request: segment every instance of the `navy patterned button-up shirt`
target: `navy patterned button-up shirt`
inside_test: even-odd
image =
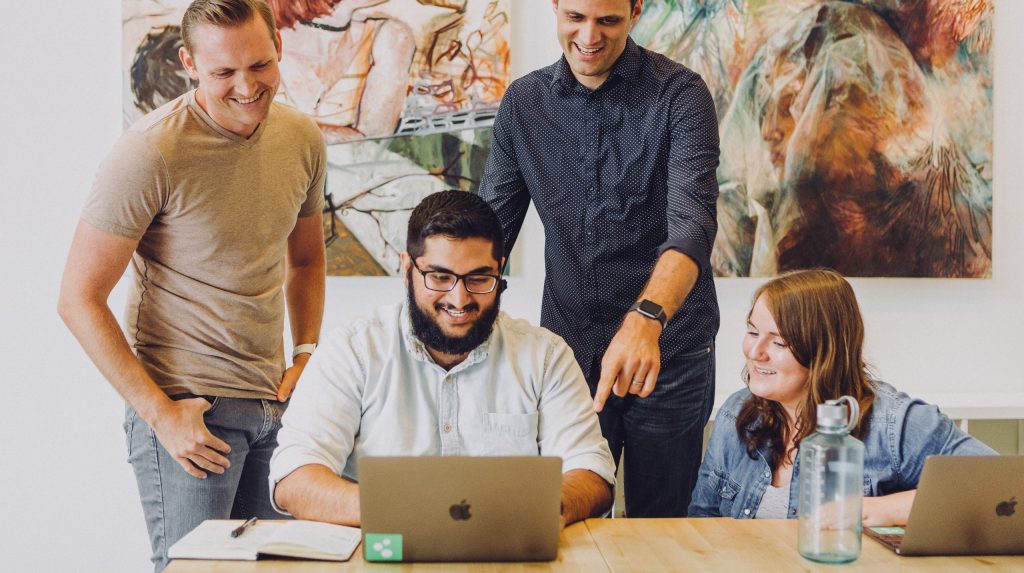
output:
[[[577,81],[564,58],[513,82],[504,96],[494,124],[492,149],[478,193],[496,210],[503,225],[508,252],[515,242],[532,198],[545,228],[545,277],[541,324],[566,338],[589,381],[595,381],[601,358],[630,306],[638,299],[661,252],[673,248],[691,257],[700,266],[700,276],[682,308],[669,322],[660,339],[662,363],[680,354],[697,351],[712,341],[719,327],[719,313],[709,260],[717,229],[716,213],[719,143],[714,103],[704,82],[696,73],[629,40],[606,82],[592,92]]]

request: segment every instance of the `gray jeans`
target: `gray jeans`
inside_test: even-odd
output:
[[[214,397],[205,397],[213,406],[203,414],[209,431],[230,445],[230,467],[222,474],[209,473],[205,480],[188,475],[159,443],[154,432],[130,406],[126,406],[125,428],[128,447],[128,459],[135,472],[152,548],[152,560],[158,573],[168,564],[167,548],[206,519],[245,519],[254,516],[264,519],[282,519],[287,517],[275,511],[270,502],[268,484],[269,462],[277,443],[276,438],[285,404],[269,400]],[[181,395],[173,399],[193,398],[193,395]]]

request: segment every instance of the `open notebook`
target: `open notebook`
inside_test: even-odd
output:
[[[237,537],[231,537],[231,531],[242,524],[243,520],[206,520],[169,548],[168,557],[172,559],[243,560],[256,560],[264,556],[276,556],[329,561],[345,561],[349,559],[361,540],[361,534],[358,528],[308,521],[258,521]]]

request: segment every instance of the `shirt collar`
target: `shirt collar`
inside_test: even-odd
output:
[[[259,141],[267,123],[270,119],[274,107],[272,104],[266,118],[259,124],[254,132],[247,138],[238,135],[220,126],[199,104],[197,100],[198,87],[186,93],[186,102],[191,111],[196,115],[203,124],[221,136],[236,143],[245,147],[250,147],[254,145]]]
[[[637,83],[640,79],[641,72],[643,64],[643,59],[640,47],[633,41],[631,37],[627,37],[627,42],[622,54],[613,66],[610,77],[619,77],[631,83]]]
[[[626,45],[622,53],[613,65],[608,79],[601,85],[606,85],[615,78],[620,78],[631,83],[639,82],[643,61],[641,48],[633,41],[631,37],[627,37]],[[578,83],[566,59],[564,53],[554,67],[551,85],[561,84],[567,87],[573,87]]]
[[[409,353],[417,360],[428,363],[436,364],[423,343],[413,332],[407,299],[402,305],[401,314],[401,334]],[[452,372],[464,369],[487,358],[491,341],[502,319],[500,314],[495,322],[490,335],[478,346],[472,350],[464,361],[453,367]]]

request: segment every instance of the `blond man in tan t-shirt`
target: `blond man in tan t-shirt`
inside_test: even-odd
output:
[[[101,167],[75,233],[61,287],[59,313],[100,371],[125,399],[129,457],[137,477],[157,572],[167,564],[166,549],[205,518],[281,517],[272,508],[266,489],[268,466],[284,406],[319,336],[324,297],[323,188],[326,163],[323,139],[312,119],[273,101],[279,82],[280,39],[270,10],[263,0],[196,0],[183,16],[181,62],[199,87],[143,117],[126,131]],[[133,278],[122,332],[106,300],[130,262]],[[292,367],[286,369],[283,335],[285,304],[296,349]]]

